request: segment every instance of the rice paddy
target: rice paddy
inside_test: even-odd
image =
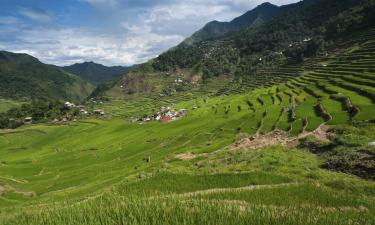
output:
[[[266,87],[234,92],[230,91],[227,81],[208,84],[193,91],[182,92],[172,97],[144,96],[131,99],[119,97],[120,90],[112,90],[108,95],[109,101],[101,105],[111,116],[105,120],[85,119],[67,124],[44,124],[28,125],[13,131],[0,131],[0,224],[198,224],[265,224],[346,224],[375,224],[375,183],[349,174],[329,171],[322,168],[322,159],[308,151],[279,144],[255,149],[245,148],[234,149],[232,144],[244,138],[250,139],[277,130],[282,130],[287,138],[306,135],[323,125],[338,126],[365,122],[371,128],[375,117],[374,90],[375,68],[369,57],[351,57],[363,53],[364,48],[370,49],[372,58],[375,41],[369,39],[355,50],[328,58],[318,58],[308,61],[300,67],[293,66],[281,68],[277,71],[261,71],[256,75],[280,73],[284,83],[275,78],[274,84]],[[161,106],[171,106],[176,109],[188,109],[188,115],[171,123],[161,123],[154,121],[146,123],[129,123],[126,118],[133,116],[152,115]],[[375,139],[372,128],[368,130],[355,129],[343,134],[348,145],[373,151],[367,144]],[[262,83],[260,78],[253,86]],[[323,65],[328,59],[330,64]],[[223,91],[218,94],[219,86]],[[185,154],[189,157],[177,157]]]

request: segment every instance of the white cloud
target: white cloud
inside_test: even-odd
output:
[[[159,49],[154,46],[167,49],[171,43],[177,44],[184,38],[176,35],[164,36],[150,33],[150,30],[146,30],[128,27],[129,33],[122,38],[114,37],[110,35],[101,35],[80,29],[48,29],[40,28],[24,31],[20,37],[11,44],[7,43],[7,49],[14,52],[31,54],[44,62],[59,65],[67,65],[78,62],[93,61],[107,65],[130,65],[143,62],[155,56],[159,53]],[[6,45],[0,41],[0,46]]]
[[[80,0],[80,1],[89,3],[90,4],[97,6],[108,6],[112,7],[118,5],[119,2],[116,0]]]
[[[18,23],[18,19],[16,17],[6,16],[4,17],[0,17],[0,25],[13,25]]]
[[[19,7],[19,8],[18,12],[22,15],[32,20],[42,23],[48,23],[52,21],[52,17],[46,12],[42,10],[38,9],[31,8]]]
[[[80,0],[89,3],[96,9],[100,9],[97,15],[92,16],[98,20],[79,27],[65,27],[58,24],[54,26],[31,26],[19,28],[10,24],[17,23],[17,18],[7,17],[0,17],[0,25],[5,24],[1,29],[6,33],[0,34],[0,47],[12,51],[32,54],[43,62],[60,65],[66,65],[78,62],[93,61],[108,65],[128,65],[142,63],[156,56],[179,43],[185,38],[200,28],[206,23],[212,20],[228,21],[263,2],[263,0],[187,0],[183,1],[167,0],[156,1],[143,0]],[[47,23],[56,22],[46,11],[26,8],[19,8],[19,13],[28,18],[41,23]],[[279,4],[293,2],[297,0],[275,0],[270,2]],[[105,25],[96,25],[105,20]]]

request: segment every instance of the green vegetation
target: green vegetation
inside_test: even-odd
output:
[[[20,103],[20,102],[8,99],[0,99],[0,113],[5,112],[12,108],[19,106],[19,105],[23,103]]]
[[[88,81],[96,85],[112,80],[117,79],[126,74],[129,68],[120,66],[107,67],[100,64],[97,64],[93,62],[85,62],[83,63],[79,63],[69,66],[62,67],[62,69],[73,74],[75,74],[80,77],[84,80]]]
[[[191,45],[195,43],[205,41],[216,38],[221,37],[230,32],[257,27],[272,19],[274,17],[288,10],[293,7],[293,5],[289,6],[280,7],[273,5],[269,3],[264,3],[253,9],[249,11],[243,15],[234,19],[230,22],[226,22],[212,21],[207,24],[201,29],[193,34],[193,35],[182,42],[179,46]]]
[[[93,86],[87,82],[82,80],[76,76],[68,73],[55,66],[47,65],[42,63],[35,58],[26,54],[18,54],[1,51],[0,54],[0,96],[4,98],[25,101],[25,99],[38,98],[49,98],[65,100],[78,101],[84,100],[90,93],[93,89]]]
[[[327,50],[334,49],[337,40],[348,35],[372,26],[373,21],[374,0],[363,0],[359,1],[349,0],[342,1],[336,0],[322,0],[314,2],[306,1],[295,4],[283,9],[283,12],[263,25],[253,29],[242,29],[228,34],[221,37],[195,43],[191,45],[182,45],[162,54],[151,63],[154,70],[168,71],[178,68],[193,68],[202,73],[205,79],[223,74],[231,74],[243,80],[248,80],[252,81],[258,79],[256,75],[270,68],[282,66],[291,66],[303,62],[308,58],[324,54]],[[289,78],[277,74],[278,78]],[[272,81],[265,79],[268,84]]]
[[[64,102],[42,98],[35,100],[33,100],[29,103],[22,104],[21,106],[11,108],[7,111],[0,114],[0,129],[4,129],[9,128],[14,129],[23,125],[26,117],[32,117],[32,122],[37,123],[46,122],[50,122],[55,119],[62,119],[63,117],[67,119],[73,119],[79,115],[79,109],[75,108],[71,109],[64,104]]]
[[[88,107],[102,107],[109,116],[104,119],[86,119],[59,124],[41,123],[22,126],[17,129],[0,129],[0,224],[224,224],[296,224],[319,225],[344,224],[373,225],[375,220],[375,146],[375,86],[375,30],[372,23],[374,0],[320,0],[298,3],[293,10],[280,15],[263,26],[231,33],[220,38],[177,47],[155,59],[132,69],[129,74],[118,81],[110,81],[99,86],[91,96],[104,103],[95,105],[92,100]],[[41,122],[62,114],[75,113],[65,109],[58,101],[38,100],[1,114],[0,126],[8,121],[7,128],[12,128],[10,118],[20,118],[30,114]],[[130,117],[152,117],[162,106],[187,110],[187,115],[173,122],[163,123],[157,121],[128,123]]]
[[[356,126],[341,125],[336,127],[332,130],[332,137],[331,135],[332,142],[322,142],[318,140],[309,138],[303,139],[301,143],[301,147],[304,147],[321,156],[326,161],[323,166],[329,169],[355,174],[358,176],[369,179],[375,179],[375,163],[374,165],[375,148],[367,145],[373,141],[375,131],[373,125],[363,124],[359,124]]]

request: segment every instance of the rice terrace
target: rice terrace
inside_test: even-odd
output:
[[[375,0],[286,0],[263,3],[259,1],[192,1],[71,0],[62,2],[42,0],[4,1],[0,3],[0,112],[0,225],[22,225],[137,224],[141,225],[160,224],[295,225],[375,225]]]

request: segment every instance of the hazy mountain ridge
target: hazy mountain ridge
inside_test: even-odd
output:
[[[108,67],[101,64],[99,64],[92,62],[85,62],[83,63],[78,63],[68,66],[62,67],[64,70],[69,72],[75,74],[85,80],[97,85],[98,84],[112,80],[118,78],[122,75],[123,75],[127,72],[129,68],[128,67],[118,66],[114,66]]]
[[[20,54],[3,51],[0,51],[0,97],[15,99],[20,98],[27,99],[43,97],[58,99],[82,100],[88,96],[94,87],[89,83],[72,74],[65,71],[56,66],[44,64],[34,57],[27,54]]]

